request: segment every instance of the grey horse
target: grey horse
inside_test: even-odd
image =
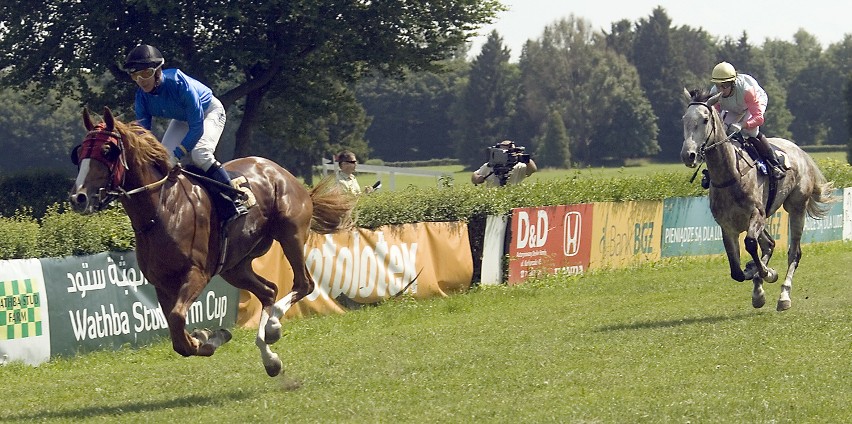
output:
[[[814,218],[823,218],[827,213],[833,200],[833,184],[827,181],[811,157],[791,141],[780,138],[768,138],[769,142],[786,156],[784,163],[788,169],[784,178],[779,180],[771,204],[767,204],[770,194],[770,181],[768,176],[759,173],[754,160],[726,134],[724,125],[713,105],[718,101],[718,95],[711,97],[708,92],[685,92],[690,102],[683,117],[684,139],[680,157],[686,166],[694,168],[705,162],[710,179],[709,198],[712,215],[720,226],[732,278],[737,281],[753,280],[752,306],[759,308],[765,304],[763,282],[776,282],[779,274],[767,266],[776,243],[766,229],[766,218],[776,212],[782,205],[789,215],[790,238],[787,256],[787,273],[777,305],[778,312],[791,308],[791,292],[793,276],[801,258],[801,239],[807,214]],[[744,269],[740,269],[740,253],[739,234],[746,232],[744,246],[752,259]]]

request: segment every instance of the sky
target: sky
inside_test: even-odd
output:
[[[596,30],[610,32],[612,23],[624,19],[635,22],[642,18],[648,18],[657,6],[661,6],[672,21],[672,26],[688,25],[693,28],[702,28],[712,36],[739,39],[745,30],[751,45],[760,46],[766,38],[793,42],[793,36],[800,28],[815,36],[823,46],[842,41],[845,34],[852,34],[852,27],[849,23],[851,8],[843,2],[835,0],[747,0],[743,1],[717,0],[704,1],[684,0],[597,0],[583,1],[561,0],[500,0],[509,10],[498,14],[494,24],[483,27],[477,32],[482,35],[475,38],[470,53],[472,57],[478,55],[484,42],[491,31],[496,29],[503,39],[504,45],[511,50],[512,61],[517,61],[524,43],[529,39],[536,39],[540,37],[545,27],[562,18],[566,18],[573,13],[576,17],[588,20]]]

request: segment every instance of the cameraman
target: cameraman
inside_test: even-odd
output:
[[[501,184],[500,176],[494,173],[494,169],[487,162],[478,169],[471,174],[471,182],[475,185],[485,182],[488,187],[497,187],[503,185],[511,185],[520,184],[522,180],[537,171],[537,167],[534,161],[526,155],[525,158],[520,160],[510,169],[505,177],[505,184]],[[494,146],[509,152],[516,149],[514,142],[510,140],[505,140]]]

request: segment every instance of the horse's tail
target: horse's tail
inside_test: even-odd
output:
[[[311,222],[311,230],[319,234],[327,234],[350,229],[353,225],[352,212],[357,201],[356,197],[343,190],[333,177],[326,177],[309,192],[313,205],[313,214]]]
[[[831,209],[831,203],[835,202],[834,193],[834,187],[833,182],[827,181],[817,165],[809,155],[804,155],[813,171],[814,185],[807,203],[807,213],[811,218],[818,219],[825,217]]]

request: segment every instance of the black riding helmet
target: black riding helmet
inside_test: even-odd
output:
[[[163,65],[165,61],[162,55],[158,49],[152,46],[144,44],[140,44],[131,50],[127,55],[123,67],[125,71],[130,73],[149,68],[155,68]]]

